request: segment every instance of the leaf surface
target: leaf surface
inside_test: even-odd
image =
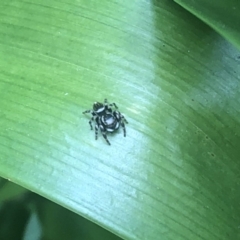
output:
[[[80,1],[20,1],[1,1],[0,6],[0,114],[0,175],[63,206],[111,231],[124,239],[198,240],[202,239],[221,240],[239,238],[240,208],[239,204],[240,168],[239,164],[240,120],[239,102],[240,96],[240,83],[239,51],[208,27],[172,1]],[[126,139],[121,129],[108,137],[112,145],[108,146],[102,136],[96,141],[88,123],[91,116],[82,115],[83,110],[92,108],[93,101],[101,101],[105,98],[116,103],[128,121]]]

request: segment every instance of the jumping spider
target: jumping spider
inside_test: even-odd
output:
[[[117,110],[113,110],[112,107],[116,109],[118,109],[117,105],[114,103],[109,104],[105,98],[104,103],[96,102],[93,105],[93,110],[87,110],[83,112],[83,114],[87,113],[91,113],[92,117],[89,122],[91,130],[93,130],[92,121],[95,121],[95,138],[97,141],[98,135],[98,130],[99,128],[104,138],[109,145],[111,145],[107,137],[107,132],[111,132],[111,133],[119,129],[120,125],[121,125],[123,129],[124,137],[126,137],[126,134],[125,123],[128,123],[124,116],[118,111]]]

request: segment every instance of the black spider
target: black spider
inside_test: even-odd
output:
[[[98,135],[98,130],[99,128],[104,138],[107,142],[110,146],[111,145],[107,137],[106,133],[109,132],[113,132],[119,129],[120,125],[121,125],[123,129],[124,137],[126,137],[126,131],[124,122],[128,123],[124,116],[118,111],[117,110],[113,110],[112,107],[115,107],[115,109],[119,109],[115,103],[108,104],[107,99],[106,100],[105,98],[104,103],[96,102],[93,105],[93,110],[87,110],[83,112],[83,114],[87,113],[91,113],[92,117],[89,122],[91,129],[92,130],[93,130],[92,121],[95,121],[95,138],[97,141]]]

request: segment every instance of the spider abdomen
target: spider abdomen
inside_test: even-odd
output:
[[[101,122],[105,129],[109,132],[113,132],[119,128],[120,124],[118,120],[113,114],[108,113],[104,115],[101,118]]]

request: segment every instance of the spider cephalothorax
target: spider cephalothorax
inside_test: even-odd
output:
[[[107,137],[106,133],[109,132],[113,132],[119,129],[120,125],[121,125],[123,129],[124,137],[126,136],[125,122],[128,123],[124,116],[118,111],[117,110],[113,110],[112,107],[116,108],[114,109],[119,109],[115,103],[109,104],[107,102],[107,98],[106,100],[105,98],[104,103],[96,102],[93,105],[93,110],[87,110],[82,113],[91,113],[92,117],[89,122],[92,131],[93,128],[92,123],[92,121],[95,121],[95,139],[97,139],[98,135],[98,130],[99,128],[103,136],[109,145],[111,145]]]

